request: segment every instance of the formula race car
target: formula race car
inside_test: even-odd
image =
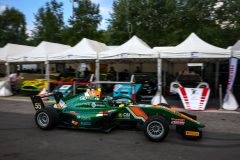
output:
[[[170,93],[175,94],[179,93],[178,92],[178,88],[180,87],[191,88],[209,88],[209,84],[205,82],[203,82],[202,77],[201,79],[200,75],[196,74],[182,74],[177,77],[176,81],[172,82],[170,85]]]
[[[119,103],[118,100],[124,98],[122,97],[106,97],[102,100],[96,90],[95,92],[91,90],[87,93],[66,98],[63,98],[61,93],[54,93],[53,95],[57,103],[47,106],[43,103],[42,98],[52,95],[51,94],[31,96],[31,99],[36,110],[35,121],[39,128],[45,130],[51,129],[57,126],[60,127],[80,129],[88,129],[101,130],[105,132],[110,132],[115,127],[125,123],[135,123],[143,126],[145,135],[149,140],[157,142],[164,140],[167,136],[169,131],[169,125],[176,125],[176,131],[184,137],[198,139],[202,137],[202,132],[199,130],[205,126],[196,120],[196,116],[185,113],[181,113],[169,108],[167,105],[136,105],[134,101],[128,97],[124,97],[130,100]]]

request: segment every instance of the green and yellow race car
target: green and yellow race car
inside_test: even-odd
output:
[[[54,128],[55,126],[61,127],[81,129],[95,129],[107,132],[111,131],[111,129],[117,126],[128,123],[133,123],[143,126],[145,135],[149,140],[157,142],[164,140],[168,134],[170,125],[176,125],[176,131],[184,137],[189,138],[198,139],[202,137],[202,131],[199,129],[204,127],[203,124],[196,120],[196,116],[188,114],[183,112],[181,113],[173,109],[169,108],[169,106],[163,104],[157,105],[137,105],[130,97],[106,97],[103,99],[99,98],[100,94],[90,90],[91,93],[78,95],[66,98],[63,98],[62,94],[60,93],[32,96],[31,99],[36,110],[35,121],[38,127],[45,130]],[[51,95],[55,96],[56,103],[46,107],[42,99]],[[126,98],[129,100],[122,102],[120,99]]]

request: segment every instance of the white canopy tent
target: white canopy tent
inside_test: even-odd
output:
[[[233,53],[233,57],[235,57],[240,58],[240,40],[238,40],[231,48],[231,49]]]
[[[239,40],[230,48],[233,50],[240,50],[240,40]]]
[[[13,56],[22,55],[34,49],[34,47],[22,45],[20,45],[8,43],[8,44],[5,45],[0,51],[0,61],[6,62],[6,74],[9,75],[10,73],[9,63],[7,62],[9,62],[9,58]]]
[[[23,45],[13,44],[9,43],[7,44],[2,48],[0,50],[0,60],[3,61],[8,61],[9,58],[13,56],[23,55],[24,54],[34,49],[34,47]]]
[[[55,43],[50,42],[42,41],[39,45],[32,50],[24,54],[22,54],[14,56],[9,57],[9,61],[12,62],[45,62],[46,66],[46,79],[49,80],[49,62],[48,57],[52,55],[66,50],[72,47],[69,47],[71,46]]]
[[[97,59],[98,55],[98,53],[109,49],[108,48],[104,43],[102,43],[92,40],[85,38],[83,38],[80,42],[73,47],[63,52],[62,52],[55,54],[49,56],[49,60],[74,60],[91,59]]]
[[[158,51],[160,54],[160,58],[163,59],[167,59],[179,61],[181,59],[190,60],[196,59],[200,60],[199,59],[207,61],[211,58],[212,59],[227,59],[231,57],[231,51],[227,49],[220,48],[212,45],[204,41],[198,37],[195,33],[191,33],[183,42],[178,45],[174,47],[170,47],[164,48],[155,47],[154,50]],[[218,77],[218,71],[219,65],[217,62],[217,68],[216,77]],[[218,78],[216,78],[216,86],[218,83]],[[157,64],[160,65],[161,67],[161,64]],[[161,61],[158,62],[161,63]],[[158,73],[161,74],[161,73],[162,72]]]
[[[151,49],[146,43],[136,36],[133,36],[132,38],[123,44],[110,50],[102,52],[99,54],[99,58],[100,60],[113,59],[127,59],[152,58],[157,58],[158,56],[158,55],[157,51]]]
[[[70,46],[61,44],[55,43],[50,42],[42,41],[39,45],[29,52],[28,52],[24,54],[18,55],[14,57],[8,57],[10,58],[9,61],[16,62],[18,61],[21,62],[25,61],[30,62],[43,62],[48,60],[48,56],[49,58],[51,55],[59,53],[71,48]]]
[[[103,43],[85,38],[83,38],[80,42],[73,47],[72,48],[60,53],[49,56],[49,60],[53,61],[62,60],[95,60],[96,62],[96,72],[95,70],[96,79],[99,79],[99,63],[98,56],[99,52],[105,51],[108,50],[108,47]]]
[[[204,41],[198,37],[195,33],[191,33],[184,41],[175,47],[171,48],[167,48],[162,51],[160,49],[160,57],[163,58],[173,58],[177,59],[182,58],[215,58],[229,58],[231,55],[231,51],[227,49],[220,48],[212,45]],[[154,48],[154,49],[159,51],[157,47]]]
[[[99,55],[99,59],[101,60],[105,60],[126,59],[154,59],[158,58],[158,64],[157,68],[158,72],[158,91],[161,92],[161,75],[160,73],[162,69],[161,62],[161,58],[160,60],[158,51],[154,50],[147,44],[142,40],[136,36],[134,35],[132,38],[123,44],[110,50],[102,52]]]

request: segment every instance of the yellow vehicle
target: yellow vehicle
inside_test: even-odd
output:
[[[23,91],[38,92],[42,90],[44,88],[48,88],[48,84],[49,85],[47,81],[45,80],[47,79],[42,78],[41,79],[27,80],[23,81],[20,87],[20,90]],[[61,82],[72,81],[76,78],[75,77],[68,74],[54,73],[53,72],[50,76],[50,82],[55,82],[59,81]]]

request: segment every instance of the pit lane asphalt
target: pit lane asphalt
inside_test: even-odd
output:
[[[151,142],[146,139],[142,131],[117,129],[108,134],[94,131],[89,131],[66,129],[56,129],[49,131],[43,131],[37,128],[33,120],[34,114],[35,112],[30,102],[26,101],[12,101],[0,99],[0,160],[18,160],[22,159],[27,160],[40,160],[45,159],[66,160],[79,159],[88,160],[92,159],[97,160],[113,160],[117,159],[126,160],[135,160],[133,159],[142,160],[160,159],[163,160],[175,160],[179,159],[186,160],[204,160],[209,159],[214,160],[239,159],[240,155],[240,114],[234,112],[226,113],[216,112],[205,113],[199,112],[194,112],[200,121],[206,124],[206,127],[203,131],[204,136],[202,140],[198,141],[191,141],[182,139],[179,135],[175,133],[174,128],[171,128],[169,135],[164,142],[158,143]]]

